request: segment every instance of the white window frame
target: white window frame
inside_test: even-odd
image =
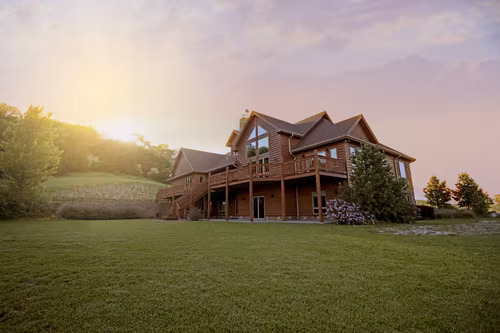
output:
[[[319,215],[319,200],[318,202],[318,206],[315,207],[314,202],[314,198],[317,197],[317,192],[313,191],[315,192],[312,192],[312,201],[313,215]],[[324,214],[326,214],[326,201],[327,203],[326,192],[324,191],[321,192],[321,197],[325,197],[325,205],[322,206],[323,215]]]
[[[330,148],[330,157],[333,158],[337,159],[337,148]],[[334,152],[334,154],[331,153]]]
[[[404,178],[407,179],[406,168],[406,163],[403,161],[398,161],[399,169],[400,178]]]

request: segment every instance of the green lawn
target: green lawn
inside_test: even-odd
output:
[[[402,236],[376,233],[378,226],[357,227],[326,225],[202,222],[163,222],[151,220],[130,220],[126,221],[6,221],[0,223],[0,332],[58,331],[63,332],[90,331],[215,331],[263,331],[432,332],[498,332],[500,305],[500,235],[464,236]]]

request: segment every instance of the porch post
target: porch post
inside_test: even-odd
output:
[[[299,204],[298,187],[296,184],[295,189],[295,193],[296,205],[297,219],[301,218],[300,217]]]
[[[318,208],[319,222],[323,222],[322,204],[321,187],[320,181],[319,166],[319,162],[318,153],[316,149],[314,154],[315,166],[316,186],[318,204]]]
[[[252,167],[251,163],[248,164],[249,170],[249,207],[250,221],[254,222],[253,221],[253,190],[252,171]]]
[[[282,221],[286,221],[286,204],[285,191],[284,172],[283,167],[283,163],[281,163],[281,203]]]
[[[226,178],[225,195],[225,217],[227,222],[228,220],[229,202],[229,198],[228,191],[229,187],[228,186],[228,171],[229,167],[226,167]]]
[[[207,201],[207,220],[211,219],[210,218],[211,200],[211,173],[209,173],[208,176],[208,184]]]

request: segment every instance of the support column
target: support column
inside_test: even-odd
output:
[[[208,176],[208,184],[207,201],[207,220],[211,219],[210,218],[211,200],[211,185],[210,187],[211,181],[211,173],[209,173]]]
[[[285,187],[284,176],[283,163],[281,163],[281,203],[282,221],[286,221],[286,206]]]
[[[226,221],[228,221],[229,207],[229,196],[228,192],[229,188],[228,183],[228,171],[229,167],[226,167],[226,178],[225,195],[225,217]]]
[[[319,169],[319,160],[317,151],[316,149],[314,154],[315,166],[316,186],[318,204],[318,208],[319,222],[323,222],[322,204],[321,187]]]
[[[301,218],[300,217],[299,204],[298,187],[296,184],[295,189],[295,193],[296,205],[297,219]]]
[[[249,168],[249,213],[250,221],[254,222],[253,221],[253,189],[252,170],[252,166],[250,162],[248,166]]]

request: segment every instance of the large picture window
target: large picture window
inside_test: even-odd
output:
[[[252,158],[258,155],[265,155],[261,157],[267,156],[269,152],[269,136],[267,131],[259,125],[255,125],[250,134],[248,138],[247,147],[247,158],[251,159]]]
[[[269,139],[268,137],[264,137],[264,138],[258,140],[258,150],[260,156],[260,154],[264,154],[268,152],[269,152]]]
[[[254,142],[249,142],[247,145],[247,158],[249,158],[253,157],[257,155],[257,148],[255,140]]]

